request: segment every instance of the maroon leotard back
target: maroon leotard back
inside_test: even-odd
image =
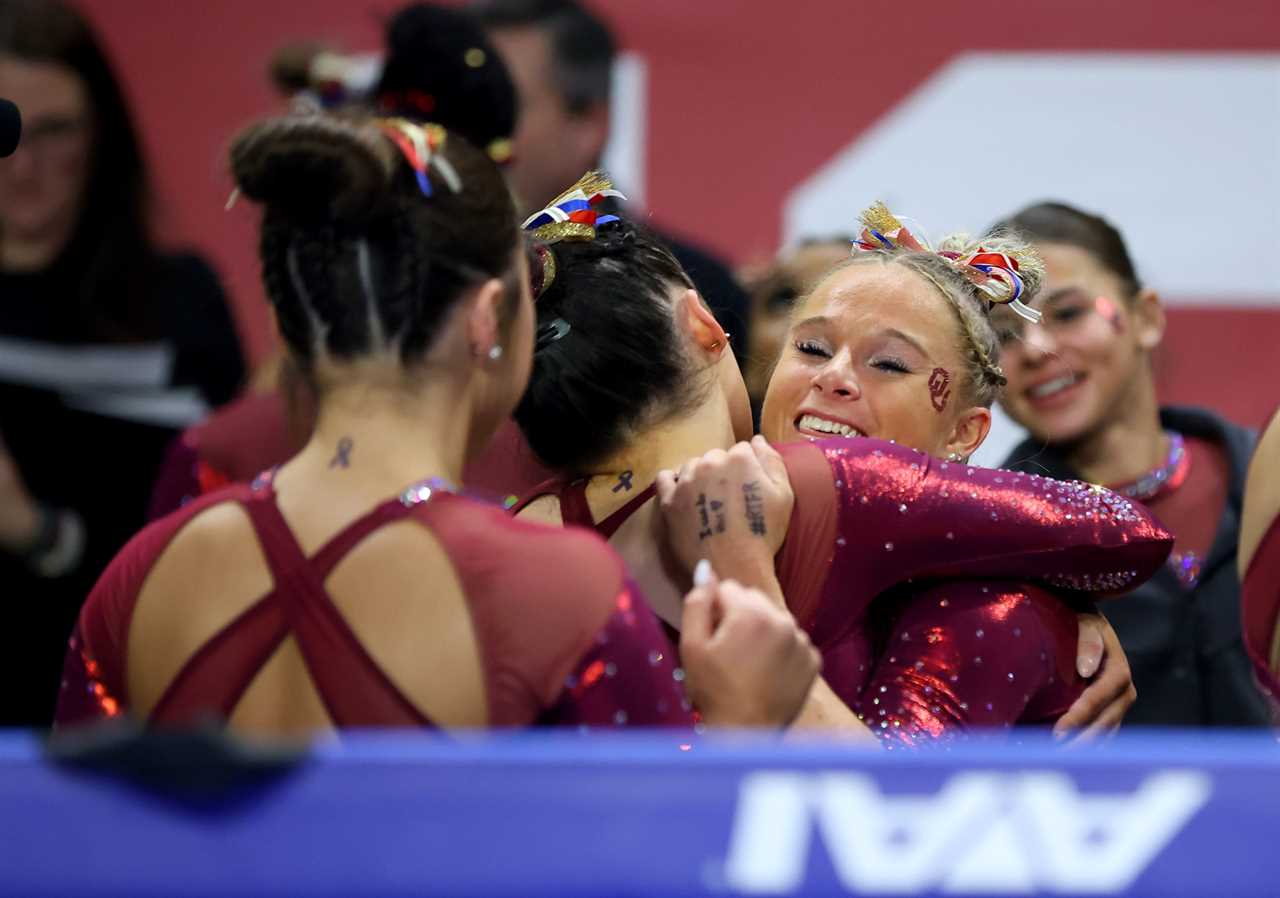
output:
[[[124,713],[130,706],[125,669],[132,612],[146,577],[175,536],[199,513],[222,502],[238,502],[247,512],[275,585],[191,655],[148,716],[153,723],[177,724],[212,714],[227,719],[262,667],[288,637],[297,641],[308,675],[336,727],[427,726],[432,724],[370,656],[324,588],[325,577],[351,549],[382,525],[409,519],[428,529],[447,555],[463,593],[482,664],[489,725],[690,725],[693,721],[671,647],[649,608],[627,580],[621,560],[595,535],[514,521],[498,508],[446,492],[413,487],[351,523],[312,556],[306,558],[278,509],[272,484],[265,478],[253,486],[234,486],[202,498],[145,528],[113,561],[87,600],[71,642],[57,716],[59,726]],[[430,652],[430,634],[423,634],[423,652]]]

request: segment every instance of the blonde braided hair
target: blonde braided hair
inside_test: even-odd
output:
[[[915,238],[880,202],[863,212],[862,221],[867,227],[863,239],[855,243],[852,258],[838,268],[874,261],[904,266],[931,283],[949,303],[959,324],[961,351],[968,363],[964,384],[974,405],[990,407],[1007,381],[998,363],[999,339],[989,317],[991,302],[982,285],[985,276],[964,262],[978,252],[1001,254],[1015,261],[1022,284],[1022,303],[1030,303],[1045,280],[1043,262],[1030,243],[1013,233],[993,233],[976,240],[965,234],[954,234],[943,239],[935,250]],[[874,244],[867,238],[874,233]]]

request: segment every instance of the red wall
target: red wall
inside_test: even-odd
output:
[[[738,261],[770,253],[779,238],[779,206],[787,191],[898,102],[959,49],[1277,50],[1280,46],[1280,4],[1270,0],[1224,0],[1211,6],[1171,0],[1036,0],[973,13],[974,6],[938,0],[876,5],[827,0],[783,4],[761,0],[597,0],[626,46],[645,55],[649,68],[647,203],[658,219]],[[231,187],[222,154],[236,127],[279,106],[265,78],[268,55],[283,42],[300,38],[325,38],[351,50],[377,47],[380,19],[399,2],[337,0],[79,0],[101,31],[123,76],[148,147],[163,207],[164,238],[198,246],[217,263],[233,296],[245,339],[255,359],[267,353],[271,341],[254,262],[254,213],[246,204],[222,211]],[[1270,348],[1280,336],[1280,314],[1273,308],[1242,315],[1174,310],[1165,365],[1168,393],[1176,398],[1217,398],[1215,404],[1254,422],[1280,400],[1280,369]],[[1237,397],[1167,362],[1203,354],[1218,343],[1232,352],[1221,364],[1232,367],[1248,359],[1256,384]]]

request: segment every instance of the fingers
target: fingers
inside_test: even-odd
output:
[[[1096,682],[1088,687],[1057,722],[1053,729],[1055,736],[1061,738],[1076,730],[1115,729],[1136,698],[1136,690],[1131,681],[1127,666],[1106,664]]]
[[[788,482],[789,477],[782,455],[768,443],[762,435],[757,435],[751,439],[750,445],[759,463],[769,478],[776,483]]]
[[[1136,698],[1136,689],[1130,687],[1120,699],[1107,706],[1094,722],[1070,735],[1065,742],[1066,747],[1073,748],[1086,746],[1108,740],[1119,730],[1125,714]]]
[[[715,628],[715,587],[709,585],[696,587],[686,594],[683,604],[681,622],[681,653],[685,653],[691,648],[703,646],[711,639]]]
[[[676,473],[670,470],[660,470],[655,482],[660,507],[666,508],[671,506],[675,498],[677,487]]]
[[[1078,615],[1078,641],[1076,665],[1078,673],[1086,679],[1093,677],[1101,665],[1103,659],[1105,646],[1103,633],[1105,622],[1101,616],[1095,613]]]

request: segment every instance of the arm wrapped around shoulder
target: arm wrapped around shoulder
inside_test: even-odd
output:
[[[1140,505],[1101,487],[943,461],[913,450],[871,440],[843,440],[823,444],[838,491],[840,546],[858,546],[858,552],[838,552],[845,575],[857,578],[872,595],[915,577],[993,577],[1036,581],[1063,590],[1106,596],[1127,592],[1151,577],[1162,566],[1172,547],[1172,536]]]

